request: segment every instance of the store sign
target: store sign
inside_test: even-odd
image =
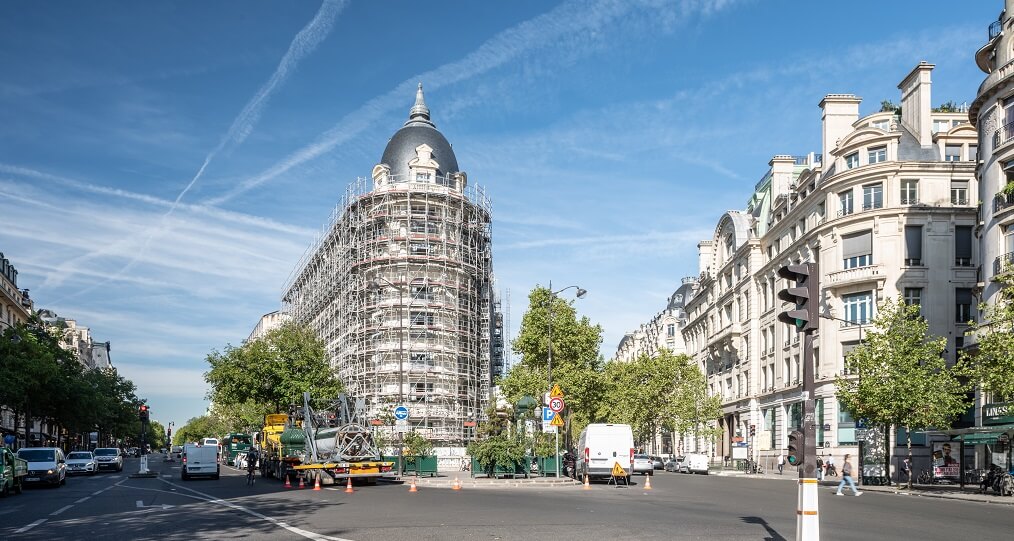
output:
[[[983,405],[982,410],[983,425],[1014,424],[1014,411],[1011,411],[1012,402],[1003,402],[1001,403],[988,403]]]

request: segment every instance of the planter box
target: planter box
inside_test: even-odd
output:
[[[557,463],[558,459],[555,457],[538,457],[537,459],[539,476],[557,476]],[[562,463],[560,464],[561,470],[561,476],[562,474]]]
[[[490,472],[482,468],[477,459],[472,458],[471,471],[472,477],[476,477],[482,475],[493,478],[506,477],[517,477],[522,476],[528,479],[529,475],[529,466],[531,462],[531,458],[527,457],[512,465],[504,465],[496,464],[492,472]]]

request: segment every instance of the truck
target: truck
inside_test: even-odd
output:
[[[0,447],[0,497],[5,497],[9,495],[12,490],[17,494],[21,494],[23,490],[23,482],[28,473],[28,462],[16,456],[12,451],[5,447]]]
[[[311,407],[309,393],[304,393],[302,408],[296,407],[291,409],[283,428],[280,424],[280,413],[266,416],[263,432],[267,459],[262,461],[262,472],[266,470],[281,480],[291,473],[296,479],[301,477],[309,484],[317,479],[324,485],[338,484],[351,479],[373,485],[381,477],[392,473],[394,462],[381,460],[380,452],[373,440],[372,433],[364,422],[365,401],[353,400],[344,393],[328,407],[318,411]]]
[[[235,466],[237,456],[246,454],[249,450],[251,446],[251,435],[240,433],[228,433],[222,441],[223,458],[228,466]]]

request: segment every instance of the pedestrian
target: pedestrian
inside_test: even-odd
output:
[[[785,459],[784,454],[780,453],[777,458],[777,467],[779,475],[782,475],[784,467]]]
[[[858,490],[852,477],[852,466],[849,460],[850,455],[846,454],[843,459],[842,472],[842,479],[839,484],[835,495],[843,496],[844,495],[842,491],[847,482],[856,496],[860,496],[862,492]]]
[[[907,457],[903,460],[902,467],[902,473],[904,474],[906,483],[911,483],[911,462],[909,457]]]
[[[826,466],[826,476],[837,476],[837,472],[834,461],[833,455],[831,453],[827,453],[827,458],[825,462]]]
[[[818,454],[816,461],[816,470],[818,482],[819,481],[823,480],[824,474],[824,469],[823,471],[824,464],[823,460]]]

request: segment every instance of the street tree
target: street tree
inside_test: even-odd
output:
[[[173,432],[173,445],[182,445],[188,442],[197,442],[206,437],[214,437],[218,438],[227,433],[227,429],[216,417],[209,415],[205,415],[189,419],[186,424]]]
[[[967,386],[959,379],[959,370],[949,367],[943,356],[947,343],[945,338],[932,336],[928,333],[928,323],[920,314],[920,307],[889,299],[880,306],[871,331],[866,334],[865,340],[846,357],[845,364],[847,375],[837,377],[837,397],[843,408],[858,418],[865,418],[875,424],[887,426],[900,426],[906,429],[908,454],[911,458],[911,434],[913,430],[947,426],[968,407]]]
[[[223,352],[213,351],[206,356],[211,369],[203,375],[212,388],[207,397],[216,405],[234,406],[251,402],[262,411],[283,411],[288,405],[302,403],[303,392],[309,392],[315,401],[326,402],[337,398],[342,388],[327,359],[323,344],[310,329],[291,322],[269,332],[263,337],[246,343],[239,347],[227,346]]]
[[[1009,271],[1013,270],[1009,264],[997,278],[1003,286],[994,304],[984,304],[980,306],[981,321],[972,321],[970,330],[977,338],[975,347],[961,352],[962,358],[962,365],[972,382],[980,386],[982,393],[993,397],[992,401],[997,403],[1008,402],[1003,413],[1007,415],[1014,413],[1014,287],[1014,282]]]
[[[552,383],[560,385],[566,394],[568,433],[578,432],[588,423],[596,420],[595,414],[602,391],[601,372],[603,365],[599,350],[602,340],[602,329],[600,325],[592,325],[587,317],[578,317],[572,302],[551,294],[549,289],[537,285],[529,295],[529,308],[523,316],[518,335],[513,343],[513,351],[523,358],[500,383],[510,393],[509,400],[513,403],[525,395],[540,397],[548,390],[549,381],[548,364],[550,337],[549,325],[552,321]]]

